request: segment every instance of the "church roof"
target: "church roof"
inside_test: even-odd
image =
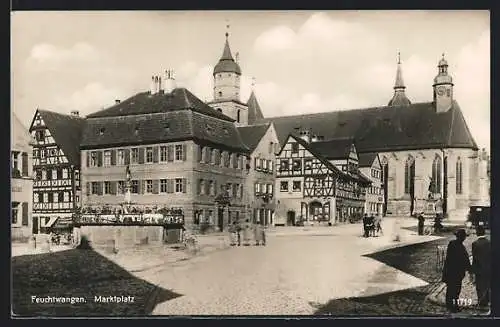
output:
[[[253,152],[256,148],[262,138],[270,127],[270,123],[266,124],[254,125],[237,127],[244,144]]]
[[[213,75],[223,72],[233,72],[239,75],[241,75],[241,69],[232,56],[227,37],[228,36],[226,33],[226,40],[222,56],[219,61],[214,68]]]
[[[322,136],[325,140],[346,137],[354,138],[358,152],[374,152],[442,148],[478,148],[468,128],[458,103],[454,101],[451,109],[443,113],[437,113],[433,102],[415,103],[405,106],[386,106],[352,110],[327,112],[289,116],[265,118],[262,122],[273,122],[281,145],[284,143],[289,133],[297,127],[311,130],[314,134]]]
[[[89,118],[108,117],[146,114],[168,112],[188,109],[202,114],[208,116],[228,121],[234,122],[233,119],[214,109],[198,98],[188,90],[184,88],[176,88],[170,94],[160,93],[152,95],[148,92],[139,93],[125,100],[110,107],[86,116]]]
[[[70,115],[53,112],[51,111],[38,109],[37,111],[41,116],[46,126],[50,132],[56,143],[63,151],[70,164],[77,166],[80,166],[80,156],[79,147],[81,140],[82,134],[85,124],[85,119],[82,117],[78,117]]]
[[[411,102],[407,97],[404,91],[397,91],[399,90],[395,91],[393,98],[389,101],[388,106],[407,106],[411,104]]]
[[[342,159],[347,159],[350,153],[351,147],[354,143],[354,139],[347,137],[345,138],[340,138],[332,139],[325,141],[311,142],[310,147],[319,153],[324,157],[329,160]]]
[[[248,124],[253,124],[258,120],[260,120],[264,118],[262,111],[255,95],[255,93],[252,89],[252,92],[247,102],[248,112]]]

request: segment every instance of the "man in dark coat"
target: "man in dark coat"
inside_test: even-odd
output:
[[[368,237],[369,235],[369,218],[367,214],[365,213],[363,217],[363,225],[364,233],[364,237]]]
[[[418,217],[418,235],[423,235],[425,220],[424,216],[423,218],[423,213],[421,212]]]
[[[446,306],[449,311],[454,313],[459,311],[458,301],[462,285],[462,281],[465,276],[466,271],[471,272],[471,267],[467,251],[463,243],[466,237],[466,233],[464,229],[460,229],[455,232],[456,240],[450,241],[447,248],[446,257],[443,268],[442,281],[446,283],[447,288],[446,291]]]
[[[472,254],[473,258],[472,267],[472,271],[475,277],[476,290],[478,299],[479,306],[486,307],[489,305],[490,299],[491,271],[491,248],[490,241],[485,236],[485,230],[483,226],[477,226],[476,232],[478,239],[472,243]]]

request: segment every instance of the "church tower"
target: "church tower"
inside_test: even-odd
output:
[[[407,97],[405,93],[405,87],[403,79],[402,70],[401,65],[400,54],[398,51],[398,59],[396,77],[394,89],[394,93],[393,98],[389,101],[388,106],[407,106],[411,104],[411,102]]]
[[[235,61],[232,55],[228,40],[229,34],[227,31],[225,34],[226,39],[222,55],[215,67],[213,72],[214,84],[214,91],[213,100],[208,104],[212,107],[222,112],[226,115],[235,120],[235,124],[238,126],[244,126],[248,124],[248,113],[247,106],[243,103],[240,100],[241,69],[237,61]]]
[[[446,112],[451,108],[453,99],[453,88],[452,77],[448,73],[448,64],[444,57],[444,53],[441,59],[438,64],[438,75],[434,78],[433,91],[434,96],[433,97],[437,113]]]

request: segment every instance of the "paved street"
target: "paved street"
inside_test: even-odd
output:
[[[402,242],[396,244],[390,239],[391,231],[387,221],[385,236],[367,239],[360,237],[360,224],[333,227],[309,228],[297,234],[297,228],[284,228],[270,231],[267,247],[237,247],[192,259],[180,265],[166,266],[139,272],[134,275],[157,285],[183,295],[175,299],[158,304],[152,314],[176,315],[305,315],[314,313],[318,307],[333,299],[360,296],[366,296],[426,285],[426,282],[363,255],[391,247],[436,239],[436,237],[419,237],[406,230],[402,230]]]

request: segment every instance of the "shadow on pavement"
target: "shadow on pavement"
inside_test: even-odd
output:
[[[12,258],[12,314],[18,316],[128,316],[149,315],[157,304],[182,296],[172,291],[164,289],[134,276],[124,269],[104,257],[87,246],[86,249],[74,249],[61,252],[21,256]],[[95,300],[99,297],[133,297],[133,301],[104,303]],[[48,303],[40,303],[40,300],[47,300],[47,296],[51,298]],[[78,300],[71,305],[71,298]],[[62,298],[66,299],[64,304]]]

